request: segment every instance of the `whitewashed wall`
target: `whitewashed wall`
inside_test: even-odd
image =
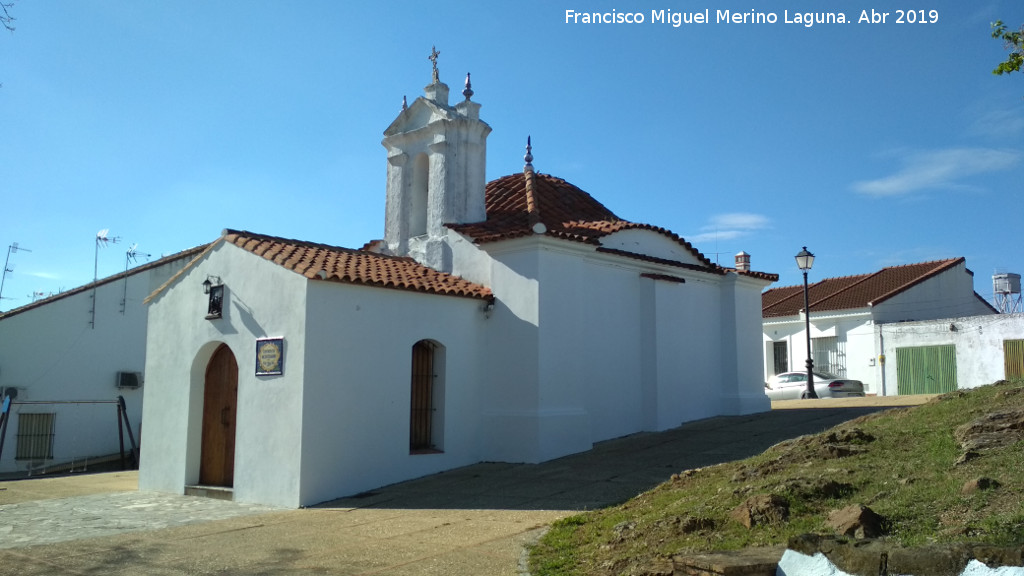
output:
[[[994,310],[979,299],[973,289],[973,274],[967,270],[964,262],[872,307],[872,316],[875,323],[883,323],[961,317],[976,315],[995,314]]]
[[[301,505],[299,483],[303,390],[305,314],[299,313],[306,305],[306,279],[228,243],[222,243],[150,303],[146,364],[147,378],[143,416],[146,423],[139,480],[140,489],[177,493],[198,482],[205,373],[208,361],[220,343],[228,344],[239,366],[235,454],[234,499],[292,507]],[[255,376],[257,338],[284,337],[285,343],[284,375],[278,376]],[[221,319],[206,320],[208,300],[201,285],[208,275],[220,276],[226,287],[223,314]]]
[[[757,330],[760,323],[760,292],[766,282],[747,278],[723,291],[727,278],[593,251],[590,246],[538,237],[515,240],[493,251],[495,269],[501,272],[490,277],[501,308],[504,276],[519,284],[534,282],[537,287],[536,345],[530,345],[524,378],[509,380],[511,395],[502,388],[491,390],[487,421],[498,415],[508,431],[536,431],[536,437],[524,437],[511,461],[540,461],[590,448],[595,442],[645,430],[663,430],[693,419],[728,413],[738,413],[769,409],[758,374],[761,361]],[[662,236],[646,230],[641,235],[630,235],[633,249],[643,249],[643,234],[663,249]],[[642,278],[643,271],[685,277],[686,284]],[[530,327],[534,322],[529,300],[510,305],[523,310],[517,314]],[[511,362],[502,348],[490,346],[489,350]],[[531,377],[533,353],[537,354],[536,372]],[[503,445],[498,451],[507,456],[511,448]],[[731,311],[722,316],[725,298]]]
[[[925,321],[892,323],[878,326],[887,359],[884,369],[886,384],[884,394],[897,395],[897,372],[896,349],[902,347],[934,346],[951,344],[956,346],[957,384],[959,388],[972,388],[992,383],[1005,378],[1003,340],[1024,339],[1024,315],[1018,314],[1006,315],[1000,314],[953,318]]]
[[[722,392],[724,403],[720,413],[731,414],[744,414],[770,410],[770,403],[765,396],[759,366],[763,361],[763,354],[758,335],[761,323],[761,301],[760,294],[766,282],[743,276],[730,274],[723,281],[723,294],[720,308],[723,313],[721,346],[723,356],[719,359],[727,374],[735,374],[732,381],[725,379],[726,388]]]
[[[811,315],[811,338],[833,337],[845,345],[847,378],[862,380],[868,393],[878,393],[880,377],[875,359],[878,353],[870,309],[854,309],[832,314]],[[774,373],[773,341],[787,341],[789,371],[805,371],[807,355],[806,334],[804,320],[791,317],[765,319],[763,323],[763,341],[765,358],[764,377],[767,381]]]
[[[309,283],[302,419],[302,461],[301,504],[305,505],[485,460],[479,448],[480,427],[479,391],[502,375],[489,365],[484,371],[480,365],[482,328],[495,320],[485,318],[483,300],[315,281]],[[432,416],[444,419],[440,439],[441,453],[410,454],[411,358],[414,343],[427,339],[443,345],[444,367],[435,365],[436,385],[442,381],[444,400]]]
[[[146,307],[141,302],[153,290],[188,262],[186,257],[99,281],[96,286],[95,328],[91,328],[93,291],[90,287],[82,287],[0,318],[0,387],[18,387],[18,401],[115,400],[119,394],[125,398],[128,417],[137,440],[141,426],[143,390],[119,389],[116,385],[117,372],[145,372]],[[114,454],[119,450],[117,412],[115,404],[83,405],[56,404],[52,405],[14,405],[0,462],[0,473],[16,472],[73,462],[79,467],[86,464],[89,458]],[[56,413],[52,462],[15,461],[19,413]],[[131,447],[126,433],[124,439],[126,450]]]

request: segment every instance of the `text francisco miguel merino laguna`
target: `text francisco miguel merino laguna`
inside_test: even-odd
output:
[[[608,12],[580,12],[567,8],[565,15],[565,24],[641,24],[647,22],[658,24],[669,24],[676,28],[686,24],[727,23],[738,24],[774,24],[780,22],[788,24],[800,24],[806,27],[810,27],[816,24],[843,24],[853,22],[842,12],[790,12],[785,9],[781,17],[775,12],[716,10],[713,18],[710,9],[691,12],[678,12],[666,9],[651,10],[649,21],[643,12],[620,12],[614,9]],[[900,10],[893,14],[871,10],[860,10],[856,23],[881,24],[892,22],[934,23],[938,21],[938,14],[936,10],[924,11]]]

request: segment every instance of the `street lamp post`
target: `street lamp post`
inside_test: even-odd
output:
[[[804,288],[804,304],[805,324],[807,355],[806,365],[807,373],[807,386],[804,396],[806,398],[817,399],[818,397],[814,389],[813,372],[813,362],[811,348],[810,326],[809,317],[808,272],[812,267],[814,259],[814,255],[808,251],[805,245],[800,253],[796,254],[796,259],[798,267],[803,272]]]

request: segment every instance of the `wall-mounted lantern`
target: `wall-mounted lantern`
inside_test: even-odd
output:
[[[202,284],[203,288],[203,293],[209,296],[207,319],[214,319],[222,317],[224,289],[224,286],[219,276],[208,275]]]

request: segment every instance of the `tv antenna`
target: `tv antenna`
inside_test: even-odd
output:
[[[13,268],[10,265],[10,255],[19,251],[31,252],[31,250],[19,247],[18,242],[13,242],[9,247],[2,275],[0,275],[0,300],[2,300],[3,285],[7,274],[13,272]]]
[[[96,298],[98,275],[98,254],[100,247],[105,247],[109,244],[120,242],[120,237],[109,237],[109,229],[103,229],[97,232],[95,239],[94,274],[94,279],[92,291],[92,303],[90,327],[95,330],[95,320],[97,303]]]
[[[130,263],[136,263],[139,256],[144,257],[148,260],[151,254],[139,252],[137,243],[133,243],[126,252],[125,268],[125,272],[123,280],[123,296],[121,302],[121,314],[124,315],[126,310],[127,294],[128,271]]]
[[[115,237],[111,238],[109,235],[109,229],[103,229],[97,232],[95,239],[96,246],[94,260],[94,282],[98,280],[98,252],[100,247],[105,247],[109,244],[120,242],[121,238],[119,237]]]

